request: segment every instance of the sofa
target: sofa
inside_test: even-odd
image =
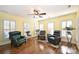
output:
[[[11,41],[11,46],[18,47],[22,44],[25,43],[26,43],[26,39],[25,36],[21,36],[21,32],[19,31],[12,31],[14,32],[9,32],[9,38]]]
[[[60,38],[61,32],[59,30],[55,30],[53,35],[49,34],[47,34],[47,36],[48,42],[54,45],[59,45],[59,44],[61,41],[61,36]]]

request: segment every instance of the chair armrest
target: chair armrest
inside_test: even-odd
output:
[[[24,36],[19,37],[26,40],[26,37]]]
[[[21,36],[21,38],[25,38],[25,36]]]

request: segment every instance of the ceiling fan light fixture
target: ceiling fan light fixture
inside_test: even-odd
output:
[[[68,5],[68,8],[72,7],[70,6],[72,5]]]
[[[43,18],[43,16],[38,16],[41,18]]]
[[[43,12],[44,13],[40,13],[39,10],[34,9],[32,14],[28,14],[31,15],[33,15],[33,18],[42,18],[44,17],[42,16],[47,14]]]

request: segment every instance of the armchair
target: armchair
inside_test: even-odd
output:
[[[60,33],[61,32],[57,30],[53,32],[55,33],[53,35],[49,34],[47,35],[48,41],[49,42],[55,45],[59,45],[59,44],[61,40]]]
[[[19,46],[23,43],[25,42],[26,44],[26,38],[23,36],[21,36],[21,32],[17,31],[12,31],[14,32],[9,32],[9,38],[11,41],[11,45],[15,46],[13,47],[18,47]]]
[[[31,36],[31,35],[30,31],[26,31],[27,36]]]
[[[45,35],[46,32],[43,30],[41,31],[39,31],[38,38],[38,39],[45,40],[46,36]]]

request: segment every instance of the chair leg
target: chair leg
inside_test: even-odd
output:
[[[25,43],[26,45],[26,40]]]
[[[12,41],[11,44],[11,49],[13,45],[12,46]]]

